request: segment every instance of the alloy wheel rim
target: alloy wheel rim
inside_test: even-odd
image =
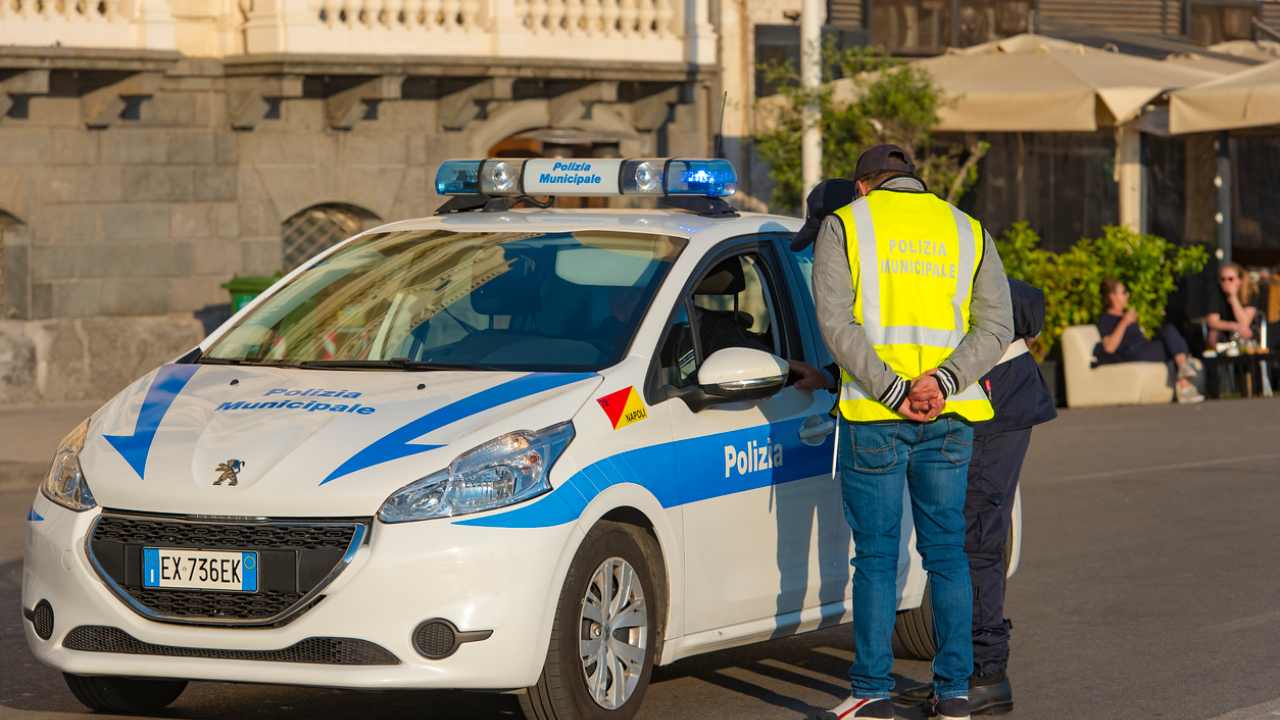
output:
[[[581,604],[579,623],[579,655],[586,686],[595,703],[606,710],[616,710],[627,702],[635,692],[644,669],[649,633],[646,604],[641,582],[634,568],[624,558],[612,557],[602,562],[589,579]]]

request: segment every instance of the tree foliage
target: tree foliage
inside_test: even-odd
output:
[[[1103,310],[1099,286],[1104,278],[1115,278],[1123,281],[1130,293],[1130,307],[1137,312],[1144,332],[1151,336],[1164,322],[1166,304],[1180,277],[1201,271],[1209,259],[1204,246],[1178,246],[1158,236],[1138,233],[1124,226],[1107,226],[1101,237],[1081,239],[1065,253],[1055,253],[1039,247],[1040,238],[1027,222],[1018,222],[997,239],[997,247],[1008,275],[1040,288],[1046,296],[1046,327],[1032,350],[1042,360],[1057,343],[1066,327],[1096,323]]]
[[[977,179],[977,164],[988,148],[987,144],[975,141],[967,146],[934,143],[931,133],[938,123],[938,112],[946,100],[927,72],[910,65],[897,63],[878,50],[860,48],[842,49],[826,46],[823,50],[823,82],[815,92],[803,88],[795,64],[788,61],[767,63],[760,66],[768,84],[778,88],[778,97],[766,101],[772,115],[770,129],[754,137],[757,150],[770,165],[774,186],[772,202],[776,210],[795,210],[801,206],[803,191],[801,152],[805,106],[811,101],[819,108],[823,145],[822,177],[851,177],[860,153],[876,143],[894,143],[911,150],[921,177],[934,193],[954,203]],[[853,100],[837,100],[830,84],[836,78],[848,78],[853,85]]]

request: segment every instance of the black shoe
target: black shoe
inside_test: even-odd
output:
[[[834,708],[814,716],[814,720],[855,720],[859,718],[870,718],[874,720],[892,720],[894,716],[894,708],[891,699],[861,699],[854,697],[850,697]]]
[[[939,718],[939,720],[970,720],[969,699],[964,696],[942,700],[935,698],[931,704],[930,716]]]
[[[970,712],[974,715],[995,715],[1009,713],[1013,708],[1013,700],[1011,686],[1004,672],[988,676],[975,676],[971,681],[969,694],[970,698]]]

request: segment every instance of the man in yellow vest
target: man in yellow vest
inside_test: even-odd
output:
[[[846,516],[854,536],[853,604],[855,659],[850,670],[852,696],[823,716],[840,720],[893,717],[891,640],[896,616],[901,519],[904,489],[909,491],[919,550],[928,575],[939,650],[934,661],[934,714],[946,720],[969,718],[968,693],[972,662],[972,594],[965,540],[966,481],[973,440],[971,424],[992,419],[993,406],[976,381],[997,363],[1014,334],[1008,280],[991,238],[976,220],[927,191],[907,153],[894,145],[873,146],[859,158],[854,179],[861,197],[824,220],[816,240],[813,285],[819,327],[841,370],[839,470]]]

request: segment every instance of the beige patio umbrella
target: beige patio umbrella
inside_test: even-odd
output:
[[[1245,58],[1237,56],[1232,59],[1227,59],[1221,56],[1213,56],[1192,52],[1172,54],[1165,58],[1164,62],[1188,68],[1215,73],[1220,77],[1243,71],[1255,67],[1256,63]]]
[[[1212,52],[1260,61],[1269,61],[1280,59],[1280,43],[1265,40],[1261,41],[1236,40],[1223,42],[1209,46],[1207,49]]]
[[[1221,79],[1176,91],[1170,95],[1170,131],[1174,134],[1182,134],[1274,125],[1280,125],[1280,59]]]
[[[1148,102],[1168,90],[1218,79],[1218,74],[1094,48],[1036,35],[1022,35],[915,62],[914,66],[927,70],[950,101],[940,110],[940,131],[1037,132],[1069,131],[1088,132],[1129,122],[1140,114]],[[851,81],[838,81],[836,94],[854,92]]]
[[[1262,63],[1280,59],[1280,44],[1272,41],[1228,41],[1209,46],[1203,51],[1175,53],[1167,57],[1164,61],[1188,67],[1215,72],[1225,75],[1243,71]]]

